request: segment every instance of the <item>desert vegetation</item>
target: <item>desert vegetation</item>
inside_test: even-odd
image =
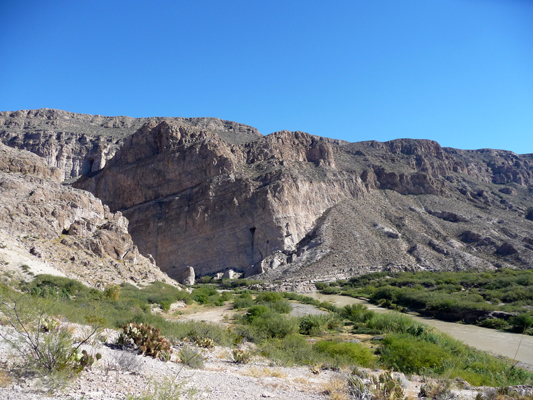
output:
[[[13,325],[34,315],[28,309],[41,309],[34,322],[23,322],[37,339],[25,337],[20,327],[18,343],[26,341],[40,346],[59,347],[67,352],[65,356],[55,356],[58,362],[41,370],[52,372],[68,370],[70,378],[96,360],[84,358],[78,349],[88,338],[75,341],[64,329],[57,328],[52,321],[69,321],[94,326],[93,336],[103,327],[118,329],[122,332],[116,344],[166,362],[174,356],[185,365],[195,368],[203,368],[201,349],[222,346],[229,348],[228,357],[235,363],[245,364],[257,356],[265,357],[277,366],[308,366],[312,371],[366,368],[379,368],[435,378],[458,379],[469,384],[502,387],[533,382],[533,374],[512,364],[471,348],[452,338],[401,313],[376,314],[362,305],[339,307],[298,294],[248,290],[242,284],[228,285],[226,281],[218,287],[212,283],[197,285],[191,293],[160,282],[140,288],[127,284],[109,287],[102,291],[92,289],[70,279],[40,275],[27,285],[23,283],[16,287],[2,286],[3,322]],[[225,324],[218,324],[191,320],[178,321],[171,305],[177,302],[195,307],[233,307],[234,317]],[[373,284],[372,295],[382,290],[402,290],[400,285],[376,285],[377,275],[360,278],[362,294]],[[298,316],[290,314],[297,303],[312,305],[322,311],[317,314]],[[321,287],[355,291],[356,280]],[[363,380],[352,373],[350,380],[351,390],[364,390]],[[514,282],[527,282],[528,275],[508,274],[500,276]],[[406,282],[406,277],[387,278],[387,282]],[[456,283],[442,281],[444,285],[465,285],[458,275]],[[381,385],[390,386],[392,378],[384,376]],[[444,278],[436,274],[435,283]],[[416,282],[423,281],[422,277],[417,277]]]
[[[400,311],[416,311],[426,315],[450,321],[458,321],[475,324],[486,327],[533,335],[533,270],[523,270],[503,269],[496,271],[441,272],[401,272],[397,273],[383,272],[373,273],[353,278],[348,281],[341,281],[329,283],[316,283],[317,288],[324,294],[338,294],[365,298],[374,304]]]

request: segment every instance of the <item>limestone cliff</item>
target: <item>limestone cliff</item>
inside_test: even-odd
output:
[[[302,132],[277,132],[244,144],[230,144],[221,139],[216,133],[170,121],[146,125],[129,138],[104,169],[93,176],[82,178],[75,186],[91,191],[114,210],[121,210],[131,222],[132,236],[143,254],[152,254],[162,268],[172,276],[179,276],[187,266],[192,266],[200,276],[231,268],[276,279],[286,276],[334,275],[349,267],[347,275],[365,270],[389,268],[412,269],[494,268],[498,265],[518,265],[529,267],[532,254],[523,241],[530,222],[523,218],[530,196],[527,188],[533,176],[533,163],[530,155],[519,156],[503,151],[464,151],[441,148],[435,141],[403,139],[385,143],[372,142],[348,143],[312,136]],[[459,239],[463,232],[472,229],[481,229],[495,219],[505,220],[494,235],[493,245],[478,256],[479,249],[442,250],[439,243]],[[514,261],[503,260],[497,249],[505,243],[505,229],[517,230],[521,229],[512,245],[519,255]],[[401,219],[412,213],[417,216],[408,232],[399,228]],[[330,219],[342,209],[344,214],[333,224]],[[336,232],[354,232],[346,237]],[[343,259],[339,263],[327,255]],[[506,193],[521,193],[510,198]]]
[[[108,117],[97,115],[78,114],[59,110],[46,109],[22,110],[12,112],[0,112],[0,141],[9,146],[30,151],[44,158],[49,166],[57,167],[62,172],[62,179],[68,179],[100,170],[121,146],[125,138],[131,135],[145,124],[151,121],[161,121],[165,118],[156,117],[152,118]],[[214,118],[169,118],[169,120],[176,121],[186,125],[196,126],[216,132],[227,141],[239,143],[254,139],[260,136],[259,132],[254,128],[248,126]]]
[[[139,253],[128,232],[128,221],[119,213],[113,213],[90,193],[60,184],[60,171],[56,168],[47,166],[43,159],[29,152],[9,148],[0,143],[0,236],[0,242],[4,243],[0,249],[0,266],[3,252],[27,250],[27,258],[35,257],[40,263],[95,287],[102,287],[112,282],[128,281],[136,283],[170,279],[153,264]]]
[[[533,205],[533,155],[519,155],[506,151],[485,149],[471,151],[443,148],[434,141],[401,139],[383,143],[374,141],[351,143],[314,136],[301,132],[281,131],[263,137],[252,127],[215,119],[101,117],[46,110],[1,113],[0,138],[11,146],[26,148],[45,156],[48,165],[60,167],[61,176],[85,175],[73,185],[92,192],[115,212],[121,212],[130,222],[130,232],[141,253],[153,256],[164,271],[177,278],[190,266],[199,276],[232,269],[272,280],[308,281],[313,279],[346,277],[373,270],[461,269],[468,268],[533,267],[533,223],[525,218],[526,210]],[[106,144],[93,151],[95,143]]]

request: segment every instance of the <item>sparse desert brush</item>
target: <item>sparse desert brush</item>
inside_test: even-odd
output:
[[[87,367],[94,363],[94,357],[85,351],[80,351],[80,347],[86,343],[102,329],[103,322],[100,318],[88,319],[87,322],[92,324],[86,336],[77,340],[73,336],[70,330],[61,325],[57,319],[50,316],[56,303],[54,299],[33,298],[27,295],[15,294],[4,291],[0,295],[0,310],[4,316],[10,329],[0,331],[0,337],[13,348],[20,357],[21,363],[16,366],[21,372],[36,375],[41,378],[41,382],[50,392],[64,386],[68,380]]]
[[[284,379],[289,375],[287,373],[278,368],[271,368],[265,367],[261,368],[252,366],[247,371],[243,372],[243,374],[257,378],[264,377],[272,377]]]
[[[345,380],[339,377],[332,377],[329,381],[323,384],[323,392],[327,395],[333,400],[349,400],[348,389],[347,384]]]

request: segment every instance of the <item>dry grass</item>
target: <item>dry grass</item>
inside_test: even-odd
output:
[[[9,386],[12,382],[12,378],[8,373],[8,372],[4,370],[0,370],[0,387],[5,387]]]
[[[330,379],[327,383],[323,384],[323,392],[327,395],[333,400],[349,400],[348,394],[348,390],[346,381],[337,377],[335,377]]]
[[[287,373],[286,373],[279,369],[273,369],[265,367],[261,368],[254,367],[250,367],[247,371],[243,371],[242,374],[244,375],[251,376],[256,378],[265,377],[274,377],[283,379],[287,377]]]
[[[309,384],[309,380],[306,378],[301,377],[297,377],[291,380],[294,382],[300,384],[307,385]]]

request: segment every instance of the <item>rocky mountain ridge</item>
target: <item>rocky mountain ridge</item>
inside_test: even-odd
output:
[[[531,268],[533,260],[533,223],[525,218],[526,211],[532,205],[533,155],[517,155],[508,151],[484,149],[472,151],[443,148],[434,141],[401,139],[383,143],[373,141],[352,143],[313,136],[303,132],[280,131],[263,137],[251,127],[213,119],[149,119],[133,134],[111,126],[98,140],[117,140],[114,155],[90,170],[73,185],[93,193],[114,211],[121,211],[130,222],[130,232],[141,253],[153,255],[160,267],[171,276],[178,279],[191,266],[199,276],[234,269],[271,280],[305,281],[346,277],[373,270],[388,269],[395,270],[489,268],[514,267]],[[32,122],[22,134],[0,129],[0,137],[12,146],[31,147],[26,138],[32,135]],[[87,153],[70,148],[71,159],[87,157]],[[78,123],[81,131],[91,116],[80,116]],[[33,113],[48,111],[36,110],[22,113],[31,121]],[[72,169],[66,168],[63,175],[72,176]],[[53,165],[57,158],[44,158]],[[60,139],[53,146],[64,145]],[[72,120],[77,114],[68,113]],[[53,113],[60,120],[60,112]]]
[[[161,117],[145,118],[133,118],[124,116],[108,117],[97,115],[79,114],[60,110],[48,109],[37,110],[25,110],[0,112],[0,141],[9,146],[30,151],[44,158],[48,165],[59,168],[62,172],[64,180],[100,170],[122,145],[125,138],[131,135],[148,122],[168,120],[175,121],[185,125],[196,126],[219,133],[225,140],[238,143],[253,139],[261,135],[255,128],[214,118],[165,118]]]

